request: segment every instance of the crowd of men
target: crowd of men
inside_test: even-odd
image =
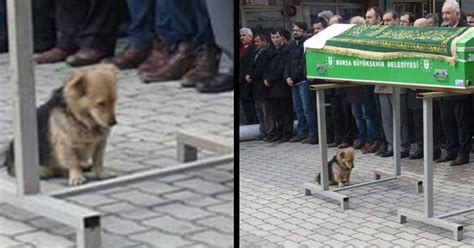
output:
[[[303,45],[304,41],[331,25],[337,23],[346,23],[368,25],[393,25],[422,27],[461,27],[474,26],[474,13],[463,13],[455,0],[448,0],[442,5],[442,14],[430,14],[418,19],[409,11],[400,15],[395,11],[390,10],[383,13],[378,7],[370,7],[364,16],[355,16],[346,21],[341,15],[335,15],[330,11],[323,11],[312,17],[310,28],[303,22],[295,22],[292,26],[292,34],[283,28],[275,28],[269,34],[244,27],[240,29],[240,73],[239,77],[240,93],[240,101],[247,124],[259,124],[261,135],[256,139],[268,142],[300,142],[310,144],[317,144],[316,111],[314,92],[308,87],[316,81],[306,78],[306,70]],[[393,121],[392,117],[393,87],[378,85],[366,85],[351,88],[326,90],[327,99],[330,106],[328,122],[329,147],[345,148],[351,146],[365,154],[374,153],[382,157],[393,157]],[[471,139],[474,133],[474,111],[472,95],[457,95],[438,98],[433,101],[433,158],[435,162],[450,162],[451,167],[468,163],[471,149]],[[415,97],[419,90],[400,88],[401,158],[418,159],[423,158],[423,129],[422,102]],[[293,124],[295,117],[297,121],[296,133],[293,137]],[[415,149],[409,150],[414,142]]]

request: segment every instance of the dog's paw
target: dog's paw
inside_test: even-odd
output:
[[[338,185],[338,187],[344,187],[344,184],[341,182],[339,182]]]
[[[69,185],[71,186],[75,186],[83,184],[86,180],[84,176],[79,172],[72,172],[69,178]]]

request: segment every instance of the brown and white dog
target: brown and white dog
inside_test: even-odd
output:
[[[104,153],[108,136],[112,127],[116,124],[115,107],[117,98],[116,75],[116,68],[112,65],[100,64],[90,69],[73,71],[69,78],[62,87],[55,90],[49,100],[37,109],[38,142],[40,169],[40,178],[47,178],[57,176],[69,176],[69,185],[78,185],[85,183],[85,178],[82,174],[83,170],[91,169],[99,177],[105,177],[103,163]],[[14,154],[12,141],[4,153],[4,160],[0,165],[7,167],[10,175],[14,176]]]
[[[354,152],[353,148],[347,148],[338,151],[336,155],[328,162],[329,182],[330,185],[338,185],[338,187],[341,187],[349,185],[351,173],[354,166]],[[320,185],[321,173],[319,173],[315,179]]]

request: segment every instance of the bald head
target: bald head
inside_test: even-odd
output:
[[[425,27],[429,26],[429,20],[425,18],[421,18],[417,19],[414,23],[414,26],[417,27]]]

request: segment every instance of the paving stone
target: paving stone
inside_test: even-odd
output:
[[[222,234],[211,230],[211,231],[200,232],[189,236],[189,239],[198,241],[211,245],[219,247],[232,247],[233,245],[233,235]]]
[[[133,205],[148,207],[154,206],[160,204],[168,203],[170,201],[150,194],[142,193],[141,191],[135,190],[131,190],[129,191],[113,194],[112,193],[111,197],[122,200],[127,201]]]
[[[155,218],[145,221],[142,222],[143,224],[148,226],[157,228],[166,232],[179,235],[183,235],[200,231],[206,230],[206,228],[201,227],[203,226],[198,226],[186,221],[179,220],[169,216],[160,216],[162,217]]]
[[[102,218],[103,224],[104,222],[103,228],[109,232],[113,234],[123,235],[127,235],[148,230],[149,228],[145,227],[134,222],[129,220],[125,220],[114,216],[107,216]]]
[[[170,184],[164,183],[160,183],[152,181],[144,181],[146,182],[142,182],[134,184],[131,187],[138,189],[146,193],[154,194],[155,195],[159,195],[172,192],[175,192],[183,189],[179,187],[171,186]]]
[[[17,220],[23,221],[33,219],[38,217],[38,216],[30,212],[24,210],[20,208],[18,208],[8,204],[0,204],[0,214],[8,217],[12,219]]]
[[[28,232],[34,230],[34,228],[28,225],[23,224],[22,222],[10,220],[0,216],[0,234],[7,235],[16,235],[21,233]]]
[[[171,203],[173,204],[169,204],[158,206],[159,207],[154,207],[153,210],[158,212],[165,213],[169,214],[179,219],[192,220],[200,219],[203,218],[215,215],[216,214],[197,208],[188,206],[178,203]]]
[[[78,203],[81,205],[92,207],[98,206],[101,205],[108,204],[118,201],[115,199],[106,197],[102,195],[96,194],[83,194],[85,195],[81,195],[68,198],[68,200]]]
[[[169,199],[182,201],[188,205],[198,206],[199,207],[203,207],[217,204],[222,203],[222,200],[219,200],[213,197],[208,196],[195,193],[188,190],[182,190],[184,191],[180,191],[173,193],[164,194],[163,197]]]
[[[216,183],[212,183],[202,179],[198,178],[178,182],[173,185],[175,185],[188,188],[199,193],[204,194],[216,194],[221,192],[232,191],[233,189],[228,188]]]
[[[48,233],[40,231],[37,232],[29,233],[15,236],[15,239],[32,244],[33,244],[38,248],[58,248],[73,247],[74,243],[67,239],[63,237],[52,235]]]
[[[233,217],[234,211],[234,203],[230,202],[226,203],[217,205],[215,205],[205,208],[209,211],[226,215]]]
[[[158,248],[159,247],[175,247],[187,245],[188,245],[194,242],[192,242],[184,239],[178,236],[167,234],[161,232],[155,231],[151,231],[147,232],[136,234],[129,236],[130,238],[131,239],[146,243]]]
[[[218,231],[223,232],[229,234],[234,234],[234,222],[233,218],[229,218],[224,216],[215,216],[217,217],[212,217],[197,221],[196,223],[201,225],[206,226],[209,228],[217,229]],[[262,226],[259,226],[259,228],[265,230]]]

